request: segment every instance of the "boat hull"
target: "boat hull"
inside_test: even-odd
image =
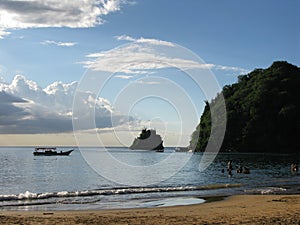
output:
[[[40,152],[36,151],[32,153],[36,156],[66,156],[70,155],[70,154],[73,150],[73,149],[68,151],[62,152],[63,151],[59,152],[54,151],[50,152],[51,151]]]

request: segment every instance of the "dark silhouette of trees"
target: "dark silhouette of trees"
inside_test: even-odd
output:
[[[239,76],[237,83],[224,86],[222,93],[226,101],[227,119],[226,131],[221,151],[256,152],[299,152],[300,148],[300,68],[283,61],[276,61],[268,69],[256,69],[248,74]],[[210,136],[211,128],[211,119],[210,110],[216,110],[219,95],[209,104],[207,102],[199,124],[192,135],[190,143],[190,147],[196,147],[196,151],[204,151]]]

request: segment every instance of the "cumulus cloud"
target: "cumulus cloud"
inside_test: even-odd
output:
[[[76,0],[72,1],[52,0],[0,0],[0,38],[2,38],[10,32],[6,30],[15,29],[35,28],[46,27],[59,27],[82,28],[92,27],[104,23],[103,16],[120,10],[123,4],[129,4],[130,2],[123,0]]]
[[[75,42],[59,42],[51,40],[46,40],[42,42],[41,43],[41,44],[46,45],[54,45],[64,47],[71,47],[77,45],[77,43]]]
[[[12,81],[11,83],[0,82],[0,133],[49,133],[68,132],[72,131],[72,117],[73,99],[78,83],[74,82],[67,84],[60,82],[55,82],[43,89],[35,82],[27,79],[21,75],[17,75]],[[88,92],[83,93],[84,95],[84,107],[89,107],[95,114],[95,126],[98,128],[104,128],[111,127],[115,124],[118,125],[125,121],[124,116],[116,112],[108,100],[94,95]],[[88,115],[84,115],[79,119],[84,119],[83,117]]]
[[[18,103],[22,103],[26,102],[26,101],[22,99],[8,94],[3,91],[0,91],[0,106],[1,110],[0,117],[0,134],[1,132],[1,126],[13,126],[18,120],[15,119],[18,118],[20,119],[25,117],[26,116],[29,114],[22,109],[14,105],[14,104]]]
[[[175,67],[188,70],[189,69],[204,69],[223,70],[244,73],[248,72],[247,70],[237,67],[209,64],[191,59],[184,54],[180,55],[180,47],[170,42],[155,39],[139,38],[135,38],[125,35],[117,36],[116,39],[122,41],[128,41],[129,44],[106,51],[97,52],[86,55],[87,60],[83,62],[84,66],[94,71],[104,71],[114,73],[122,73],[127,75],[142,74],[147,74],[151,73],[151,70],[165,69]],[[174,54],[170,56],[169,52]]]

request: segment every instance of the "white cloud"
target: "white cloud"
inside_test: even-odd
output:
[[[141,80],[138,80],[134,81],[135,83],[145,85],[155,85],[162,84],[160,82],[156,81],[147,81]]]
[[[118,40],[128,41],[129,44],[106,51],[92,53],[87,55],[88,60],[82,62],[85,66],[85,67],[95,71],[105,71],[113,73],[119,72],[127,75],[140,74],[148,74],[152,72],[149,70],[165,69],[175,67],[183,69],[205,69],[233,71],[243,73],[248,71],[242,68],[221,65],[209,64],[186,57],[184,53],[181,56],[180,51],[181,47],[177,46],[172,43],[165,41],[155,39],[135,38],[125,35],[115,37]],[[168,53],[172,53],[171,57]]]
[[[117,36],[115,37],[116,39],[122,41],[120,40],[133,42],[140,43],[146,43],[154,45],[167,46],[174,47],[175,45],[173,43],[156,39],[143,38],[143,37],[137,39],[127,35],[120,35],[122,36]]]
[[[93,27],[105,22],[103,16],[113,12],[120,11],[122,4],[130,4],[130,2],[123,0],[76,0],[72,1],[64,0],[0,0],[0,39],[11,32],[6,30],[15,29],[37,28],[44,27],[59,27],[82,28]]]
[[[0,82],[0,133],[40,133],[67,132],[72,131],[72,119],[73,99],[78,83],[74,82],[67,84],[60,82],[55,82],[43,89],[35,82],[27,79],[21,75],[17,75],[11,83]],[[94,95],[88,92],[82,93],[84,96],[82,106],[91,109],[90,111],[95,112],[95,124],[97,128],[113,127],[112,119],[114,124],[118,125],[122,123],[124,116],[116,112],[110,102],[106,99]],[[83,120],[86,115],[81,115]]]
[[[97,58],[94,60],[89,60],[82,63],[88,68],[97,71],[106,71],[114,73],[115,72],[122,72],[126,74],[144,74],[146,70],[167,68],[171,65],[176,65],[180,66],[184,64],[186,67],[190,64],[197,64],[193,66],[199,66],[198,63],[192,61],[188,61],[181,59],[171,58],[167,58],[164,56],[160,56],[154,53],[150,48],[138,46],[140,45],[133,43],[132,44],[113,49],[109,51],[105,51],[97,53],[93,53],[86,56],[89,58]],[[168,61],[168,65],[160,62],[165,62]]]
[[[133,78],[135,76],[127,75],[117,75],[114,77],[122,79],[127,79],[125,80]]]
[[[6,31],[5,30],[0,28],[0,39],[6,38],[4,37],[8,35],[10,34],[10,32]]]
[[[124,40],[125,41],[132,41],[132,42],[136,41],[136,39],[130,36],[126,35],[122,35],[120,36],[116,36],[115,38],[120,41]]]
[[[41,44],[48,45],[53,45],[65,47],[71,47],[77,45],[77,43],[75,42],[59,42],[50,40],[46,40],[42,42],[41,43]]]
[[[245,74],[250,72],[249,70],[238,67],[227,66],[217,65],[212,65],[212,69],[220,70],[229,71],[235,72],[241,74]]]
[[[140,38],[135,41],[138,43],[146,43],[154,45],[167,46],[174,47],[175,45],[173,43],[165,41],[154,39]]]

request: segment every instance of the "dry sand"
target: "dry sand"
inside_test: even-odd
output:
[[[185,206],[178,206],[159,208],[135,209],[109,210],[87,211],[50,211],[17,212],[0,211],[0,224],[92,224],[156,224],[160,225],[169,224],[257,224],[282,224],[286,225],[295,224],[300,225],[300,195],[240,195],[238,196],[233,196],[221,201],[210,202],[202,204]]]

